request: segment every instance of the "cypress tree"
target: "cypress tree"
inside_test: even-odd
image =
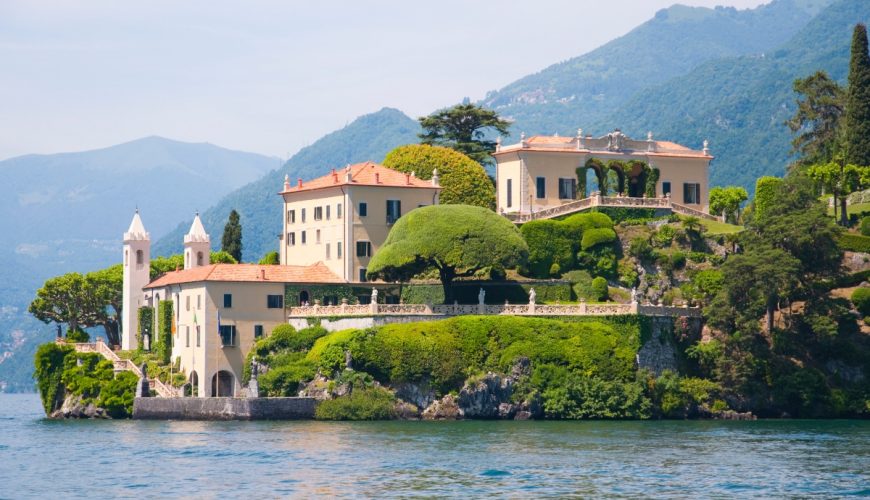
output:
[[[233,256],[237,262],[241,263],[242,251],[242,228],[240,222],[240,217],[237,211],[234,209],[230,212],[228,221],[225,226],[222,238],[222,250]]]
[[[854,29],[851,50],[851,56],[845,122],[845,143],[846,163],[864,166],[870,166],[870,54],[868,54],[868,43],[866,26],[858,23]]]

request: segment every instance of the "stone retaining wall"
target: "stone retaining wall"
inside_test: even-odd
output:
[[[133,419],[168,420],[293,420],[314,418],[315,400],[311,398],[191,398],[134,398]]]

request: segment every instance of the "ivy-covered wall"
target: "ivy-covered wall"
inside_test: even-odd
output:
[[[161,300],[158,305],[157,317],[158,315],[157,336],[153,345],[153,350],[158,355],[162,362],[168,364],[170,360],[172,345],[173,305],[172,300]]]
[[[144,350],[144,333],[150,333],[152,342],[153,340],[154,309],[148,306],[143,306],[138,311],[138,325],[136,339],[137,337],[137,345],[139,350]]]

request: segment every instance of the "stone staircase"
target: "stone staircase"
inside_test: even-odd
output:
[[[141,369],[129,360],[120,358],[110,347],[103,342],[101,338],[97,338],[95,343],[77,343],[71,344],[77,352],[89,352],[98,353],[113,363],[115,371],[130,371],[140,378],[143,376]],[[149,386],[154,389],[159,397],[179,397],[179,390],[168,385],[155,378],[149,378]],[[57,339],[57,343],[69,345],[61,339]]]

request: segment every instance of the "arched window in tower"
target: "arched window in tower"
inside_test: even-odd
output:
[[[189,251],[185,251],[184,256],[184,268],[186,269],[190,268],[190,253]]]
[[[136,265],[141,267],[144,263],[144,254],[142,250],[137,250],[136,253]]]
[[[203,266],[203,254],[202,252],[198,252],[197,255],[197,266]]]
[[[125,267],[129,266],[129,250],[125,250],[124,255],[124,265]]]

